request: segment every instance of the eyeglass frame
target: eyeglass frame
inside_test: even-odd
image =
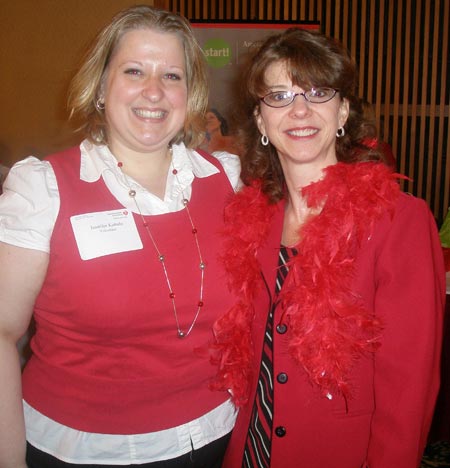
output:
[[[307,102],[315,104],[322,104],[328,102],[334,98],[339,91],[339,89],[327,87],[320,87],[316,88],[312,88],[304,92],[296,93],[292,91],[273,91],[260,98],[263,103],[272,108],[281,108],[289,106],[294,101],[297,96],[301,95]],[[332,96],[325,101],[317,102],[312,101],[307,97],[307,93],[315,90],[319,90],[322,89],[331,90],[335,92]],[[265,100],[266,97],[278,93],[285,93],[291,96],[292,99],[287,103],[279,106],[275,106],[267,103]]]

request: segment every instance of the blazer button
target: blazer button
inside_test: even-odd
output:
[[[276,436],[280,437],[284,437],[286,434],[286,428],[282,426],[279,426],[275,428],[275,432]]]
[[[288,375],[285,373],[279,373],[277,376],[277,381],[281,384],[285,384],[288,380]]]
[[[287,330],[287,325],[281,323],[276,326],[276,331],[280,334],[285,334]]]

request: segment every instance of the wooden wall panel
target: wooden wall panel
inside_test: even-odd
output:
[[[359,78],[360,95],[373,104],[380,134],[392,146],[397,159],[398,170],[411,178],[403,184],[403,189],[426,200],[440,224],[449,207],[450,183],[449,103],[450,99],[449,30],[449,0],[232,0],[159,0],[159,4],[172,11],[177,11],[192,20],[226,20],[235,21],[258,20],[283,21],[320,21],[322,32],[339,39],[348,47],[359,66],[360,73]]]

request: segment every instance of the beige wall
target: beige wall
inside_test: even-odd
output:
[[[129,0],[0,0],[0,163],[8,165],[30,154],[41,157],[78,141],[81,137],[74,135],[73,130],[67,122],[66,93],[68,83],[87,45],[101,27],[117,12],[123,8],[137,3],[155,4],[148,0],[137,1]]]

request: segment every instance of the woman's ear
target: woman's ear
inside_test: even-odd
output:
[[[105,95],[107,78],[107,69],[105,69],[100,79],[100,81],[98,85],[97,93],[96,94],[97,98],[103,100],[105,99]]]
[[[263,119],[260,113],[260,110],[258,106],[253,112],[256,124],[258,128],[258,129],[262,135],[267,135],[265,129],[265,127]]]
[[[341,100],[338,112],[338,117],[339,127],[343,127],[345,124],[348,118],[349,114],[349,101],[345,98]]]

